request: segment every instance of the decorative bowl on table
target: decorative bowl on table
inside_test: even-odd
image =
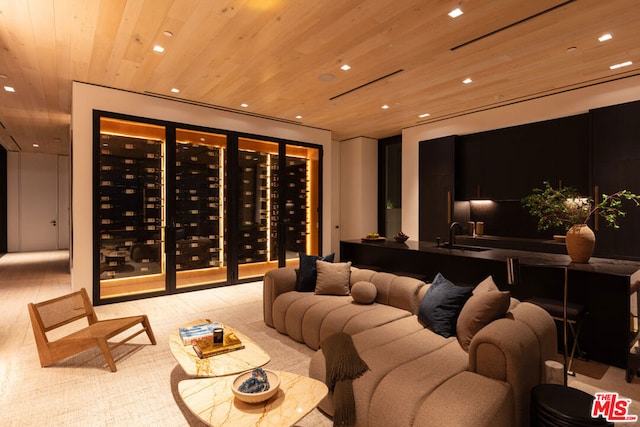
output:
[[[396,234],[393,237],[396,242],[403,243],[409,239],[409,236],[408,236],[401,231]]]
[[[280,385],[280,380],[278,375],[274,371],[257,368],[241,374],[233,381],[232,390],[236,398],[246,403],[260,403],[266,401],[277,393]]]
[[[386,239],[378,234],[379,233],[367,233],[365,237],[362,238],[362,241],[385,241]]]

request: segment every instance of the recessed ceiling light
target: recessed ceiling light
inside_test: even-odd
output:
[[[425,114],[421,114],[417,117],[421,118],[424,118],[430,116],[430,113],[423,113]]]
[[[390,107],[389,106],[385,104],[386,105],[384,105],[380,108],[385,109],[389,109]]]
[[[300,115],[298,115],[297,114],[296,119],[301,119],[304,117]]]
[[[249,106],[247,105],[249,104],[243,103],[242,102],[241,107],[246,108]]]
[[[153,48],[153,51],[160,53],[163,53],[165,49],[163,49],[165,48],[159,45],[155,45]]]
[[[35,143],[37,144],[33,144],[34,149],[35,148],[38,148],[39,146],[39,144]]]
[[[460,8],[456,8],[448,13],[448,15],[452,18],[456,18],[462,15],[463,13],[461,9]]]
[[[632,61],[627,61],[622,63],[621,63],[610,66],[611,71],[612,70],[624,67],[631,65],[632,65]]]
[[[170,31],[167,30],[163,31],[163,35],[167,37],[172,37],[173,35],[174,34]]]
[[[467,84],[471,83],[472,81],[472,79],[470,78],[466,78],[466,79],[462,81],[462,83]]]
[[[351,66],[347,65],[349,64],[345,64],[340,67],[340,68],[345,71],[347,71],[351,69]]]
[[[172,87],[171,92],[175,93],[179,93],[181,91],[177,88],[173,88]]]
[[[323,73],[318,76],[318,80],[325,82],[330,82],[334,80],[335,79],[335,75],[328,73]]]
[[[604,34],[597,39],[601,42],[607,41],[612,39],[612,35],[608,33],[606,34]]]
[[[9,86],[4,86],[4,90],[8,92],[15,92],[15,89],[13,87]]]

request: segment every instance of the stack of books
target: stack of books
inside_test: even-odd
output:
[[[181,337],[183,345],[191,345],[195,344],[197,340],[207,338],[213,341],[213,332],[215,328],[223,328],[222,324],[218,322],[209,322],[188,327],[179,328],[180,337]]]
[[[193,346],[193,348],[196,353],[201,359],[237,350],[243,349],[245,346],[237,336],[232,332],[224,333],[223,344],[214,344],[212,338],[206,338],[197,340]]]

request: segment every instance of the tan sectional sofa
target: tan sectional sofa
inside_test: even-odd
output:
[[[351,268],[350,285],[362,281],[374,283],[377,293],[373,304],[357,304],[351,296],[319,295],[313,292],[296,292],[296,270],[286,267],[267,272],[264,278],[264,319],[266,324],[317,351],[310,361],[309,376],[325,381],[325,360],[319,343],[336,332],[345,332],[351,335],[359,355],[371,369],[353,381],[357,426],[472,426],[511,427],[528,425],[530,389],[544,380],[544,361],[557,357],[556,330],[552,318],[538,306],[513,300],[505,316],[488,324],[473,336],[467,353],[455,337],[445,338],[424,327],[417,315],[420,305],[430,285],[416,279],[355,268]],[[328,396],[319,406],[324,412],[333,415],[332,397]]]

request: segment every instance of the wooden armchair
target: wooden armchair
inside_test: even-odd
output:
[[[111,351],[145,331],[153,346],[156,341],[149,322],[146,315],[133,316],[99,321],[86,291],[83,287],[81,290],[49,300],[37,303],[28,303],[28,309],[42,368],[58,361],[79,353],[95,346],[100,348],[112,372],[117,371]],[[87,317],[88,326],[75,331],[60,338],[49,340],[47,333],[81,319]],[[107,341],[138,324],[142,325],[140,329],[116,343],[111,343]]]

